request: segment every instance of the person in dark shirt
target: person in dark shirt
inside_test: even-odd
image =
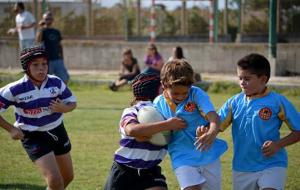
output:
[[[133,55],[131,49],[125,49],[123,52],[123,58],[120,71],[118,80],[114,82],[109,86],[112,91],[117,91],[118,88],[126,84],[134,79],[140,72],[140,68],[139,68],[137,59],[133,57]]]
[[[57,76],[60,78],[67,84],[68,81],[70,77],[64,65],[63,54],[63,48],[61,43],[62,39],[62,38],[61,34],[59,30],[52,27],[53,21],[54,21],[52,12],[46,12],[43,16],[43,17],[45,24],[40,30],[37,34],[36,41],[43,44],[48,54],[49,60],[49,71],[48,69],[49,74],[52,74]]]

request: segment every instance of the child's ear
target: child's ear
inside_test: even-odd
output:
[[[260,80],[266,84],[268,81],[268,77],[265,75],[262,75],[260,78],[262,79]]]

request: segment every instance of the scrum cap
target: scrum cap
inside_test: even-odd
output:
[[[154,100],[154,99],[158,94],[159,96],[160,83],[160,79],[158,75],[154,74],[150,74],[140,73],[140,74],[136,76],[132,83],[132,87],[134,96],[135,96],[136,100]]]
[[[41,57],[46,57],[44,58],[48,59],[48,56],[46,51],[43,46],[39,45],[37,46],[33,46],[29,48],[25,48],[25,49],[21,51],[20,58],[21,64],[24,71],[27,72],[29,65],[29,64],[34,58]]]

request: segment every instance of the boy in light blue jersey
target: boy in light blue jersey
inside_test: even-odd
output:
[[[270,65],[268,61],[264,56],[257,54],[249,54],[237,62],[237,74],[239,78],[239,82],[242,92],[232,97],[223,105],[219,111],[222,123],[221,130],[225,130],[232,123],[232,134],[234,150],[233,163],[233,190],[239,190],[273,189],[280,190],[284,189],[286,177],[287,160],[287,155],[284,147],[295,143],[300,140],[300,115],[291,103],[283,96],[269,90],[267,84],[270,77]],[[282,138],[280,136],[280,130],[283,120],[291,130],[290,134]]]
[[[227,149],[227,145],[225,141],[216,138],[219,128],[219,118],[207,94],[198,87],[192,86],[194,79],[194,73],[192,67],[188,64],[186,60],[173,59],[165,64],[161,72],[161,82],[164,90],[163,94],[156,98],[154,101],[155,106],[165,118],[179,117],[187,123],[187,128],[177,131],[173,131],[172,134],[171,141],[168,146],[168,151],[171,158],[172,166],[174,170],[181,189],[190,190],[198,190],[202,189],[209,190],[221,190],[221,170],[220,157]],[[196,141],[199,143],[199,151],[195,144],[197,127],[202,125],[209,125],[210,129]]]
[[[48,67],[48,58],[45,49],[40,46],[36,46],[22,50],[20,58],[22,66],[25,73],[24,77],[1,88],[0,89],[0,113],[6,111],[10,105],[14,107],[16,121],[13,125],[0,115],[0,126],[9,132],[12,139],[17,140],[21,140],[23,146],[30,158],[41,172],[47,184],[47,190],[64,190],[73,179],[73,169],[70,151],[72,147],[63,123],[63,114],[72,111],[76,106],[76,98],[66,86],[62,80],[55,76],[47,75]]]

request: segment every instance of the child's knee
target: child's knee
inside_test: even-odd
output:
[[[47,184],[49,189],[64,189],[64,182],[61,176],[57,175],[49,175],[51,176],[47,176]]]
[[[64,185],[65,187],[70,183],[73,181],[74,177],[74,173],[72,172],[68,174],[69,175],[64,176]]]

